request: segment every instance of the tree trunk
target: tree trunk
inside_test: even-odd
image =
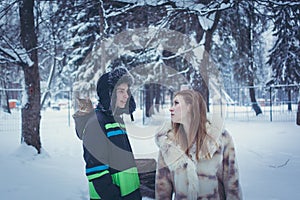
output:
[[[107,34],[106,30],[107,24],[105,16],[105,12],[103,2],[102,0],[99,0],[99,21],[100,25],[99,23],[100,27],[99,25],[100,37],[100,41],[102,41],[105,37],[106,39]]]
[[[4,88],[4,92],[5,97],[6,101],[5,103],[7,104],[2,106],[0,102],[0,105],[2,108],[3,106],[4,112],[11,113],[11,110],[9,104],[9,99],[8,92],[9,91],[5,90],[6,88],[7,90],[6,83],[4,80],[0,80],[1,81],[0,83],[2,82],[2,84],[0,84]],[[1,96],[0,94],[0,98],[1,100]]]
[[[288,111],[292,111],[292,101],[291,103],[292,99],[291,95],[292,91],[291,93],[291,88],[288,88],[288,104],[287,102],[288,106]]]
[[[249,91],[250,99],[252,104],[252,108],[253,108],[256,114],[256,116],[263,113],[262,112],[262,111],[256,100],[254,86],[253,88],[253,84],[251,85],[250,86]]]
[[[262,112],[262,111],[256,100],[254,86],[254,51],[252,46],[253,36],[253,20],[254,16],[253,15],[254,11],[254,7],[251,1],[249,5],[250,7],[250,11],[248,15],[249,17],[249,29],[247,30],[248,32],[248,51],[249,63],[249,67],[247,71],[248,79],[249,87],[250,85],[249,91],[250,99],[252,104],[252,108],[253,108],[256,114],[256,116],[263,113]]]
[[[210,52],[212,45],[211,45],[213,37],[213,34],[216,29],[218,24],[220,20],[221,15],[221,11],[216,11],[215,16],[212,27],[206,31],[205,36],[205,43],[204,47],[205,51],[203,55],[203,69],[200,69],[203,76],[204,80],[206,84],[204,85],[207,87],[203,87],[204,98],[206,101],[207,110],[209,113],[209,103],[210,105],[209,98],[209,77],[208,70],[210,67]]]
[[[154,110],[153,101],[155,96],[154,95],[154,84],[152,83],[148,83],[150,84],[146,84],[144,85],[145,93],[145,105],[146,117],[150,117],[154,114]]]
[[[53,51],[54,55],[53,58],[53,66],[52,64],[51,68],[47,83],[47,88],[45,92],[41,97],[41,107],[42,109],[46,100],[50,94],[51,84],[54,77],[55,72],[56,68],[57,61],[56,56],[57,58],[57,42],[56,33],[54,29],[52,28],[56,25],[55,24],[54,20],[51,19],[52,32],[53,42],[53,46],[54,50]],[[52,7],[51,5],[50,10],[51,8],[51,12],[53,12]]]
[[[21,32],[21,43],[28,53],[29,57],[33,63],[33,65],[29,66],[29,63],[25,62],[22,66],[24,72],[25,84],[25,92],[26,100],[25,104],[22,108],[22,142],[25,142],[26,144],[34,146],[37,150],[39,154],[41,150],[40,131],[39,133],[40,127],[40,78],[38,66],[37,45],[37,37],[35,32],[34,21],[33,6],[34,8],[34,0],[23,0],[19,2],[19,9]]]
[[[158,113],[160,111],[159,106],[160,108],[161,97],[161,93],[160,84],[155,84],[155,108]]]

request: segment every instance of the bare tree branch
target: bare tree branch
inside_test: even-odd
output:
[[[8,40],[5,36],[1,36],[0,38],[2,39],[9,48],[6,48],[0,47],[0,50],[3,54],[12,59],[12,63],[15,63],[19,65],[24,65],[32,66],[33,63],[29,57],[26,50],[24,49],[19,48],[19,49],[14,47]]]
[[[291,159],[288,159],[285,161],[286,162],[280,165],[269,165],[269,167],[274,168],[280,168],[286,166],[290,160]]]
[[[17,0],[12,3],[10,3],[1,10],[0,11],[0,20],[5,16],[6,16],[9,10],[17,3],[18,3],[19,0]]]

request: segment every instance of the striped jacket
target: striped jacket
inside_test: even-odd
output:
[[[86,163],[86,174],[89,184],[90,199],[119,200],[132,200],[141,199],[140,189],[139,188],[140,184],[137,169],[132,151],[126,131],[123,119],[119,116],[114,116],[106,112],[96,109],[96,111],[92,112],[87,115],[74,117],[77,135],[83,142],[84,159]]]

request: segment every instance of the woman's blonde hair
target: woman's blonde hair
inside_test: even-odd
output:
[[[207,118],[207,114],[206,103],[203,98],[201,94],[199,92],[192,90],[183,90],[176,93],[175,96],[181,96],[184,100],[186,104],[190,104],[191,106],[190,112],[191,118],[190,133],[185,133],[184,128],[183,130],[183,125],[178,123],[172,123],[173,131],[174,129],[175,138],[179,145],[184,149],[186,154],[188,155],[190,150],[195,141],[196,145],[196,159],[199,160],[199,153],[204,139],[207,134],[206,126]]]

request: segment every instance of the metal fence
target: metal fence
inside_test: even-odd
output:
[[[232,100],[224,106],[224,113],[222,113],[224,119],[244,121],[297,121],[297,113],[300,99],[300,95],[299,91],[300,85],[281,85],[283,86],[259,87],[254,87],[257,101],[263,113],[257,116],[255,112],[252,108],[249,96],[249,87],[244,87],[226,88],[226,93]],[[16,131],[21,132],[21,109],[22,89],[0,89],[0,132]],[[152,103],[148,109],[154,109],[158,110],[158,108],[165,109],[170,107],[173,96],[173,92],[170,92],[167,88],[163,88],[160,93],[159,104],[152,99],[151,100]],[[143,124],[147,117],[146,114],[146,98],[144,89],[140,89],[133,94],[135,97],[137,105],[142,111]],[[66,107],[69,111],[67,116],[70,123],[70,110],[73,105],[71,91],[64,91],[67,95],[69,101],[61,102],[57,106]],[[51,104],[52,108],[55,109],[55,104]]]
[[[245,87],[225,88],[224,93],[225,91],[224,97],[227,103],[225,103],[223,108],[224,112],[222,114],[225,119],[244,121],[296,121],[298,107],[298,103],[300,99],[299,92],[300,85],[276,85],[278,86],[260,87],[252,87],[255,91],[256,103],[260,108],[262,112],[261,114],[257,115],[253,109],[252,106],[249,95],[249,91],[250,87]],[[170,92],[167,88],[162,88],[160,94],[160,99],[159,106],[162,108],[170,107],[171,102],[174,94]],[[139,104],[138,104],[143,111],[143,119],[147,117],[146,112],[147,106],[145,105],[146,99],[145,95],[146,91],[143,87],[134,95],[137,97]],[[158,106],[157,102],[151,98],[150,110]],[[228,100],[228,97],[232,99]]]
[[[4,133],[13,131],[20,132],[21,132],[21,113],[20,106],[21,108],[22,89],[6,89],[0,88],[0,132],[6,134]]]
[[[21,111],[22,101],[22,95],[23,89],[8,89],[0,88],[0,133],[17,132],[21,133],[22,127]],[[70,91],[63,90],[56,93],[58,93],[53,99],[52,97],[52,101],[48,100],[43,107],[41,111],[48,109],[59,112],[60,110],[69,111],[64,113],[66,113],[66,117],[68,120],[68,124],[70,127],[71,116],[72,98],[72,92]]]
[[[228,105],[226,107],[225,118],[228,119],[236,120],[251,121],[296,121],[297,111],[297,104],[292,104],[292,110],[290,111],[287,109],[288,105],[286,104],[281,104],[279,105],[270,107],[268,106],[260,106],[262,111],[262,114],[256,115],[255,111],[253,110],[252,106],[248,106]]]
[[[11,113],[9,113],[1,111],[0,114],[0,132],[10,132],[12,131],[17,132],[21,132],[21,111],[19,110],[12,110]]]
[[[254,120],[275,121],[296,121],[297,112],[298,108],[298,104],[300,100],[300,95],[299,91],[300,85],[275,85],[277,86],[261,87],[251,87],[254,89],[258,106],[260,106],[262,113],[256,116],[256,114],[252,107],[252,104],[249,97],[249,91],[250,87],[244,87],[226,88],[227,93],[232,99],[231,104],[226,105],[226,112],[225,117],[228,119],[250,121]]]

